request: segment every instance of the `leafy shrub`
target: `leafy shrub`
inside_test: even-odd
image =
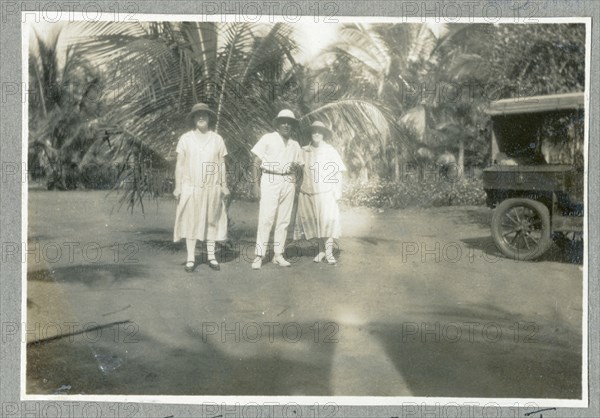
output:
[[[254,182],[242,180],[235,184],[232,184],[230,180],[229,187],[231,192],[232,198],[237,200],[250,201],[256,201],[257,199],[254,192],[255,186]]]
[[[380,208],[432,207],[441,206],[484,205],[486,197],[481,179],[462,179],[458,181],[442,180],[438,179],[434,181],[423,180],[419,181],[396,182],[388,180],[376,180],[365,183],[357,182],[348,183],[345,187],[341,202],[351,206],[362,206]]]
[[[345,184],[341,203],[351,206],[357,206],[379,208],[396,208],[454,206],[471,206],[484,205],[486,198],[481,179],[468,178],[457,181],[437,178],[433,179],[402,181],[398,182],[380,179],[367,182],[353,181]],[[230,183],[233,199],[255,201],[254,190],[255,185],[248,181],[241,181],[233,187]]]
[[[102,164],[86,164],[79,168],[80,173],[79,180],[80,184],[87,189],[92,189],[101,190],[110,189],[118,182],[119,176],[119,169],[115,166],[108,163]]]

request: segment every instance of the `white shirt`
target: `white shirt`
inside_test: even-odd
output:
[[[271,172],[282,173],[287,173],[292,162],[303,164],[302,151],[300,145],[293,139],[288,139],[286,144],[284,140],[278,132],[274,132],[263,135],[251,150],[257,157],[261,159],[261,168]]]

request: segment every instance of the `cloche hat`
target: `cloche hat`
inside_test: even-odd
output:
[[[202,112],[205,113],[209,114],[209,115],[213,121],[216,119],[216,114],[207,104],[203,103],[196,103],[192,108],[187,117],[189,121],[191,121],[194,114]]]
[[[311,124],[310,129],[311,133],[318,132],[319,132],[323,135],[325,139],[327,139],[331,138],[332,134],[332,132],[326,125],[319,121],[316,121]]]

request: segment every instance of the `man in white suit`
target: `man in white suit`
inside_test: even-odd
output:
[[[267,247],[272,243],[274,252],[273,263],[287,268],[290,264],[283,256],[288,226],[290,221],[295,195],[295,176],[298,166],[302,164],[301,148],[297,141],[291,138],[292,130],[299,123],[293,112],[288,109],[283,109],[274,120],[276,131],[263,135],[251,151],[260,159],[260,166],[262,173],[260,188],[260,203],[255,258],[252,264],[252,269],[260,269]],[[269,242],[270,234],[274,226],[274,242]]]

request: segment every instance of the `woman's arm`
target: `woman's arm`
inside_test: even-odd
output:
[[[346,167],[341,158],[341,157],[337,151],[335,151],[335,156],[337,172],[336,175],[337,182],[334,188],[334,195],[336,200],[338,200],[342,197],[343,191],[343,186],[344,174],[346,171]]]
[[[219,176],[222,193],[224,197],[229,197],[230,193],[228,186],[227,176],[226,159],[224,154],[220,159],[219,166]]]
[[[177,152],[177,159],[175,171],[175,188],[173,194],[175,198],[179,199],[181,193],[182,179],[184,167],[184,157],[182,152]]]
[[[344,174],[343,176],[343,171],[338,171],[336,174],[337,183],[335,184],[334,191],[334,196],[336,200],[338,200],[342,197],[343,189],[343,180]]]

